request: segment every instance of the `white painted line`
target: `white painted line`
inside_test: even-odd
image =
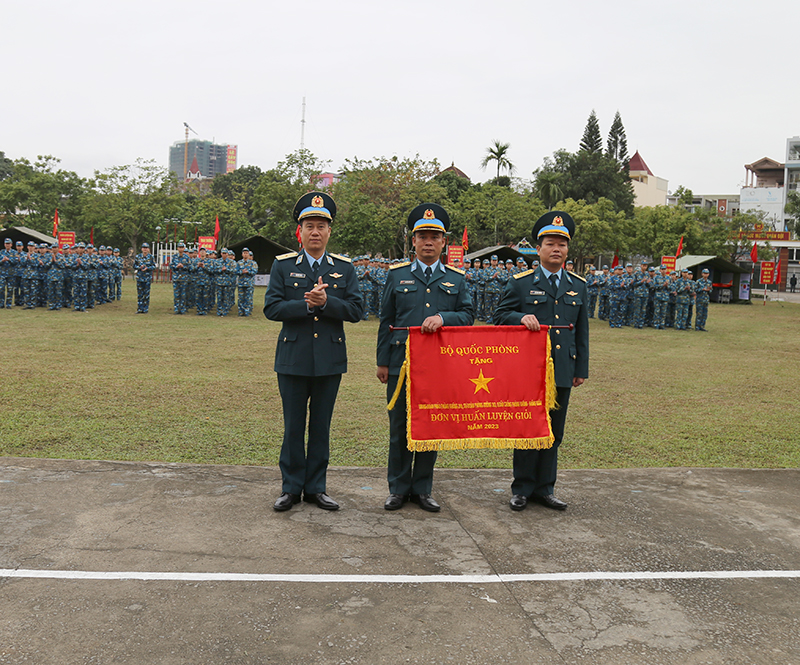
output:
[[[23,569],[0,569],[0,578],[54,579],[75,580],[129,580],[152,581],[219,582],[259,582],[401,584],[439,583],[478,584],[528,582],[616,580],[620,581],[653,580],[740,579],[779,578],[800,578],[800,570],[706,571],[666,571],[592,572],[525,574],[455,575],[330,575],[165,572],[49,570]]]

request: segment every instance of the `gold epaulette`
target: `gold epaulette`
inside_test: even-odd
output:
[[[535,269],[528,269],[528,270],[518,273],[513,276],[514,279],[519,279],[523,277],[533,273]]]
[[[409,261],[404,261],[404,262],[392,265],[388,268],[391,270],[410,265],[412,263]]]
[[[352,260],[348,257],[343,256],[338,254],[330,253],[329,254],[329,255],[340,260],[344,261],[348,263],[352,263]]]
[[[575,273],[571,271],[567,271],[571,276],[575,277],[584,282],[586,282],[586,279],[578,274]]]
[[[463,275],[465,274],[465,270],[450,265],[446,265],[445,267]]]
[[[298,256],[298,252],[294,251],[287,253],[275,257],[275,260],[282,260],[295,257]]]

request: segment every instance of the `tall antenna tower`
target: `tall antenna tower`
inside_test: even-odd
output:
[[[304,150],[304,144],[305,120],[306,100],[303,96],[302,107],[301,130],[300,151]]]

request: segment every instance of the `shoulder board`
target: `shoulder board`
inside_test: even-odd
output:
[[[567,271],[571,276],[575,277],[580,280],[584,282],[586,282],[586,279],[580,275],[575,273],[571,271]]]
[[[412,263],[409,261],[404,261],[404,262],[396,264],[390,266],[389,269],[392,270],[410,265]]]
[[[298,252],[294,251],[287,253],[275,257],[276,260],[282,260],[295,257],[298,256]]]
[[[348,263],[352,263],[352,260],[349,258],[338,254],[330,253],[329,254],[329,255],[337,259],[344,261]]]
[[[514,279],[519,279],[525,276],[532,274],[534,271],[533,269],[528,269],[528,270],[518,273],[513,276]]]
[[[452,270],[463,275],[465,274],[465,270],[449,265],[444,266],[448,269]]]

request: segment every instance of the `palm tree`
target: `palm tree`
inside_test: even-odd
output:
[[[548,210],[552,210],[553,206],[564,197],[561,185],[562,180],[561,175],[553,172],[542,172],[537,175],[535,183],[535,191],[540,200],[547,206]]]
[[[507,156],[508,151],[510,147],[510,143],[502,143],[495,140],[492,147],[487,148],[487,153],[481,163],[481,168],[485,170],[491,161],[495,161],[497,165],[497,178],[499,178],[501,168],[507,170],[509,175],[514,175],[515,167],[510,161]]]

